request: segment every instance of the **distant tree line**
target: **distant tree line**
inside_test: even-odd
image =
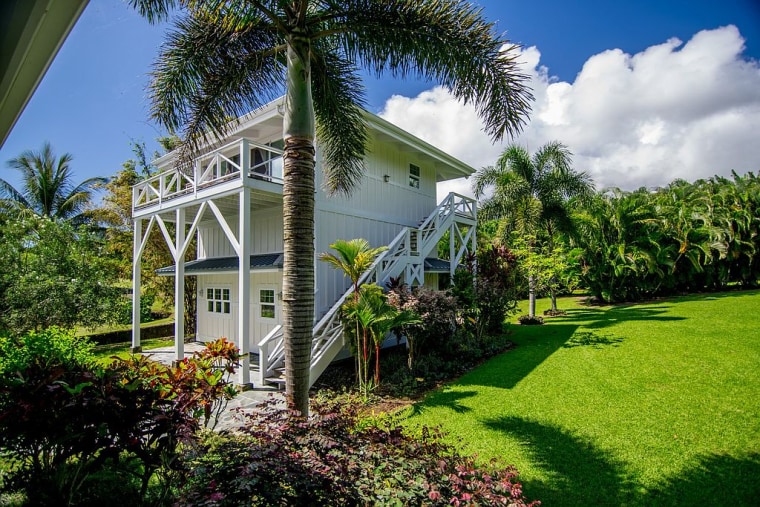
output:
[[[580,279],[592,295],[605,302],[632,301],[676,293],[724,289],[730,286],[756,287],[760,278],[760,238],[757,233],[760,222],[760,178],[751,172],[741,176],[733,172],[731,179],[717,176],[692,182],[677,179],[665,187],[652,190],[643,188],[632,192],[613,190],[598,193],[591,201],[577,208],[575,215],[576,231],[565,238],[569,246],[576,248]]]
[[[731,178],[717,176],[692,183],[679,179],[662,188],[652,189],[643,188],[630,192],[612,189],[595,192],[588,174],[572,170],[570,153],[562,143],[553,142],[539,148],[532,156],[522,147],[509,146],[493,166],[481,169],[475,175],[473,189],[480,202],[479,236],[490,239],[479,244],[496,243],[510,248],[517,255],[524,295],[552,295],[552,311],[557,311],[555,294],[582,287],[601,302],[633,301],[677,293],[725,289],[732,286],[756,287],[760,278],[760,178],[751,172],[741,176],[733,171]],[[535,311],[531,303],[530,316]]]

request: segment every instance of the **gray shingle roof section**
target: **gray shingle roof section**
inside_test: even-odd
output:
[[[450,273],[450,265],[449,261],[430,257],[425,259],[424,263],[424,267],[425,271],[433,273]]]
[[[215,273],[232,272],[236,273],[238,269],[238,257],[223,257],[219,258],[213,258],[190,261],[185,264],[185,274],[190,275],[200,273]],[[250,256],[250,270],[263,269],[281,269],[283,265],[283,253],[274,253],[272,254],[256,254]],[[425,259],[424,264],[425,271],[433,273],[450,273],[450,265],[449,261],[431,257]],[[166,266],[155,271],[160,275],[171,276],[175,273],[175,266]]]
[[[238,257],[220,257],[190,261],[185,264],[185,273],[189,275],[200,273],[215,272],[215,273],[230,272],[238,272]],[[271,254],[255,254],[250,256],[250,270],[273,268],[281,269],[283,265],[283,253],[273,253]],[[168,266],[157,269],[157,274],[170,276],[175,273],[175,266]]]

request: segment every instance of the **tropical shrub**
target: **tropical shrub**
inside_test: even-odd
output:
[[[0,375],[0,448],[11,468],[3,479],[3,490],[23,491],[31,505],[98,505],[112,500],[115,487],[126,504],[143,504],[150,498],[160,502],[168,492],[179,444],[193,439],[202,420],[206,422],[234,392],[226,378],[237,363],[238,353],[232,344],[223,340],[170,368],[140,357],[116,361],[104,369],[93,360],[88,343],[65,332],[51,330],[15,339],[1,340],[3,357]]]
[[[731,284],[757,286],[760,276],[760,236],[757,232],[760,221],[760,179],[751,172],[743,176],[733,174],[732,179],[716,177],[691,183],[678,179],[665,187],[652,190],[644,188],[631,192],[625,192],[615,189],[601,193],[585,205],[579,207],[575,216],[580,234],[573,241],[579,249],[577,257],[581,268],[581,281],[597,299],[607,302],[631,301],[676,293],[724,289]]]
[[[422,286],[411,289],[406,285],[399,285],[389,291],[388,296],[388,303],[403,312],[409,312],[419,317],[419,322],[414,324],[402,326],[402,331],[407,340],[408,354],[408,366],[411,371],[416,361],[419,356],[430,354],[449,356],[456,353],[458,342],[455,338],[457,326],[458,310],[457,300],[452,296],[444,292],[432,290]]]
[[[115,320],[118,324],[127,325],[132,323],[132,298],[131,297],[122,297],[117,307],[117,312]],[[151,294],[142,294],[140,300],[140,323],[150,322],[153,318],[152,308],[155,301],[155,296]]]
[[[507,247],[494,245],[480,251],[477,257],[477,270],[473,256],[468,257],[463,267],[459,268],[455,274],[453,286],[451,291],[458,301],[464,322],[479,344],[483,345],[487,339],[501,333],[505,319],[516,309],[518,293],[518,273],[516,257]]]
[[[116,279],[115,265],[103,255],[104,240],[84,227],[76,227],[67,222],[59,222],[43,217],[32,216],[22,221],[9,221],[0,228],[0,328],[18,334],[55,326],[70,328],[80,325],[90,327],[113,322],[121,291],[115,287]]]
[[[248,415],[248,422],[242,434],[206,434],[200,442],[188,447],[183,464],[187,473],[187,480],[180,490],[180,505],[234,506],[245,505],[283,505],[296,506],[319,505],[349,506],[360,505],[511,505],[515,506],[536,505],[525,500],[514,468],[481,468],[442,439],[439,431],[425,428],[412,435],[390,416],[374,420],[361,419],[357,413],[358,403],[350,398],[328,396],[313,402],[314,416],[307,420],[295,417],[271,403],[263,411]]]

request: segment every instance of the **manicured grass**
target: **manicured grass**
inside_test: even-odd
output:
[[[117,356],[124,359],[130,356],[130,343],[113,343],[115,344],[102,345],[95,347],[93,353],[100,363],[109,364],[112,360],[113,356]],[[141,341],[142,350],[148,350],[161,347],[171,346],[174,342],[173,338],[156,338]]]
[[[77,328],[75,334],[78,336],[91,336],[91,335],[107,333],[118,331],[126,331],[131,330],[132,326],[131,324],[119,325],[105,325],[93,329],[85,328]],[[150,322],[141,324],[141,328],[153,327],[171,323],[173,323],[174,319],[173,314],[165,318],[154,320]]]
[[[495,458],[502,464],[516,464],[527,496],[549,506],[582,505],[760,505],[760,290],[682,297],[646,304],[598,307],[581,306],[579,299],[564,299],[559,304],[569,315],[547,319],[545,326],[511,326],[517,348],[493,359],[456,382],[436,391],[416,406],[408,424],[440,425],[483,462]],[[540,301],[538,312],[548,307],[548,301]]]

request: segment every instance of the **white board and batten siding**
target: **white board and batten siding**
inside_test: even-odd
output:
[[[251,232],[250,237],[252,254],[278,253],[283,251],[283,227],[282,208],[278,207],[260,211],[254,209],[251,215]],[[226,235],[216,220],[202,222],[198,229],[198,258],[208,258],[237,256]],[[225,217],[230,229],[237,234],[238,226],[238,219],[237,215]]]
[[[318,170],[318,190],[316,199],[315,234],[316,253],[331,252],[329,245],[338,239],[364,238],[374,247],[388,245],[404,227],[416,226],[427,217],[436,206],[436,178],[434,168],[424,163],[412,152],[400,151],[389,143],[375,140],[365,161],[365,172],[359,188],[349,197],[339,195],[329,196],[321,189],[322,175]],[[316,299],[316,312],[318,317],[326,312],[350,285],[350,281],[341,273],[325,263],[318,263],[316,277],[317,290]],[[410,185],[410,163],[420,168],[419,188]]]
[[[217,275],[198,275],[198,325],[197,336],[200,341],[210,341],[224,337],[237,343],[238,338],[237,325],[240,303],[237,274],[221,274]],[[249,302],[250,316],[250,349],[255,352],[258,342],[266,336],[282,319],[280,294],[282,290],[282,281],[281,271],[269,271],[255,272],[251,273],[251,297]],[[230,293],[230,313],[224,313],[224,305],[221,312],[209,311],[208,302],[208,289],[217,290],[229,289]],[[264,291],[265,300],[261,301],[262,291]],[[273,309],[274,317],[270,317]],[[271,294],[273,298],[267,298]]]

